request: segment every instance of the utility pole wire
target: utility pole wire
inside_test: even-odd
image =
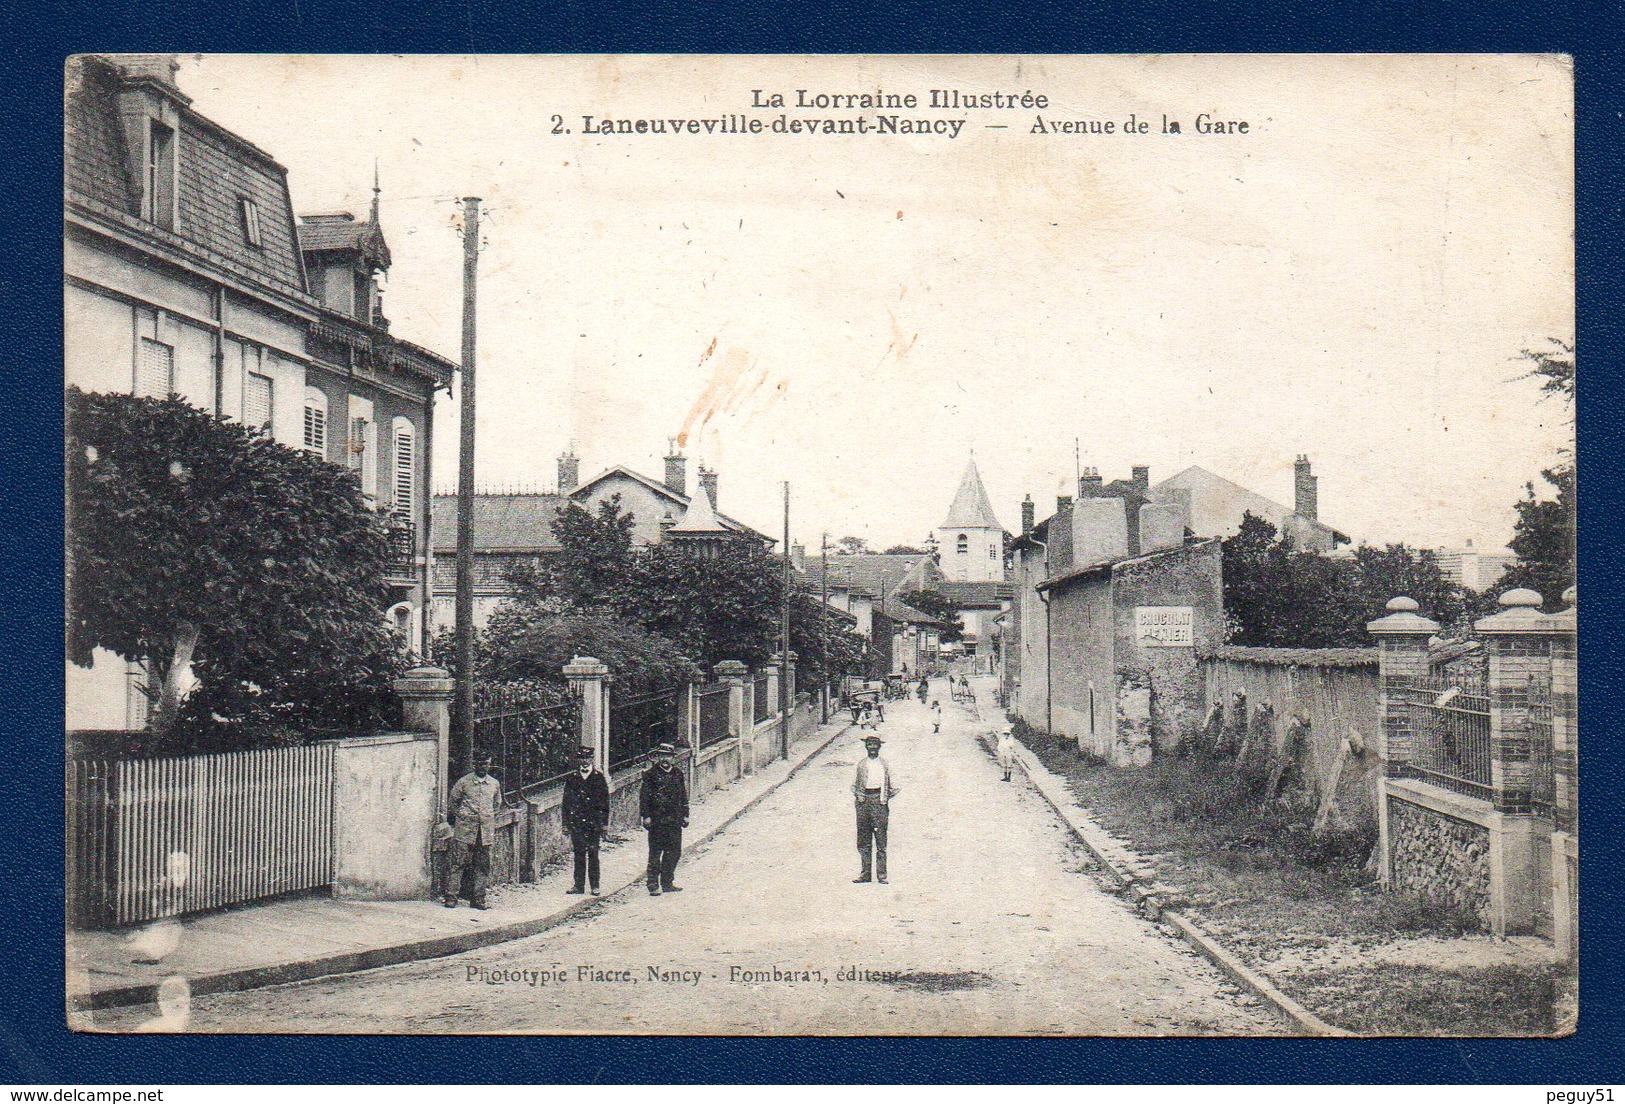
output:
[[[462,232],[464,248],[460,428],[455,605],[456,675],[455,743],[470,767],[476,751],[474,747],[473,511],[475,492],[476,351],[476,308],[480,213],[480,198],[465,196]]]

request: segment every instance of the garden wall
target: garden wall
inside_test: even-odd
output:
[[[1376,783],[1381,764],[1377,753],[1380,719],[1377,649],[1300,649],[1223,647],[1206,656],[1202,662],[1208,715],[1208,737],[1214,748],[1242,756],[1241,769],[1270,770],[1269,759],[1278,748],[1291,757],[1282,772],[1286,786],[1296,785],[1318,807],[1326,797],[1326,786],[1334,784],[1330,828],[1365,831],[1376,826]]]

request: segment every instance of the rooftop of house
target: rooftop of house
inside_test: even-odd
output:
[[[391,262],[390,253],[375,212],[367,221],[361,221],[348,212],[326,214],[307,214],[301,216],[297,231],[300,248],[305,254],[325,252],[357,252],[378,267],[388,268]]]
[[[943,580],[938,582],[931,588],[959,606],[966,608],[996,608],[1001,601],[1014,598],[1014,583],[1004,581],[955,582]]]
[[[604,481],[618,476],[638,483],[664,498],[681,509],[672,511],[675,518],[682,519],[690,507],[692,496],[674,490],[661,481],[649,477],[624,466],[617,465],[585,481],[571,493],[571,497],[579,501],[585,498],[592,488]],[[768,546],[776,543],[773,538],[727,515],[713,510],[713,517],[726,529],[755,537]]]
[[[473,523],[474,547],[477,552],[541,554],[555,552],[561,547],[550,526],[558,512],[569,499],[556,494],[534,493],[530,494],[478,494],[474,496]],[[432,506],[433,545],[436,555],[452,555],[457,549],[457,495],[435,495]]]
[[[902,554],[860,553],[847,555],[832,555],[828,558],[830,586],[846,588],[853,594],[888,600],[905,591],[914,590],[941,589],[941,573],[929,553]],[[820,565],[817,556],[806,560],[809,577],[819,579]]]
[[[1174,491],[1189,491],[1193,498],[1201,496],[1222,501],[1226,509],[1238,516],[1243,512],[1249,512],[1283,530],[1289,518],[1296,517],[1328,535],[1334,543],[1351,543],[1350,537],[1318,519],[1301,518],[1293,508],[1268,498],[1197,465],[1193,465],[1154,485],[1151,489],[1151,498],[1156,501],[1169,501]],[[1199,534],[1207,536],[1220,534]]]
[[[145,230],[175,237],[222,257],[280,288],[302,293],[307,290],[284,167],[252,143],[197,113],[173,82],[173,63],[155,55],[86,56],[70,59],[67,71],[65,133],[65,183],[70,199],[79,198],[137,218],[143,213],[136,159],[129,146],[120,97],[128,94],[160,100],[173,112],[181,131],[175,144],[178,188],[174,226],[145,225]],[[244,230],[243,201],[250,201],[258,211],[259,245],[251,244]]]

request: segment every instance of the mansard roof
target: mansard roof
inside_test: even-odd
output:
[[[973,457],[968,464],[947,516],[939,529],[971,529],[975,528],[1003,530],[995,515]]]
[[[307,287],[297,243],[286,169],[261,149],[196,112],[166,74],[168,67],[161,58],[140,55],[74,58],[68,65],[65,130],[65,182],[69,197],[138,218],[142,211],[134,173],[136,168],[121,116],[121,97],[135,95],[156,97],[172,106],[180,126],[176,149],[179,185],[175,226],[168,229],[149,224],[143,228],[160,237],[178,238],[283,289],[303,294]],[[243,200],[250,200],[259,211],[260,246],[250,245],[244,231]]]

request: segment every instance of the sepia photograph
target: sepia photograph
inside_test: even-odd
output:
[[[66,1024],[75,1032],[669,1036],[1566,1037],[1579,1017],[1575,365],[1575,91],[1572,58],[1554,54],[901,56],[75,54],[64,67]]]

